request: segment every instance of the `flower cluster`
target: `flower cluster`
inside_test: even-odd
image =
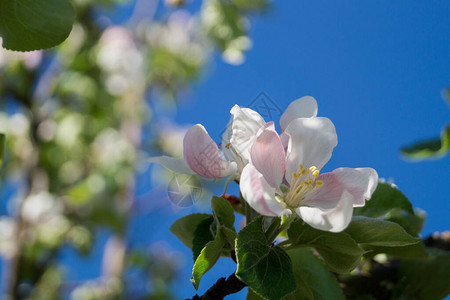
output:
[[[363,207],[376,188],[378,180],[377,172],[371,168],[339,168],[331,172],[320,174],[322,167],[328,162],[337,143],[337,135],[333,123],[327,118],[317,116],[317,102],[313,97],[305,96],[291,103],[280,119],[281,134],[277,134],[273,121],[266,123],[258,113],[248,108],[242,108],[236,105],[231,110],[231,119],[223,136],[222,149],[214,142],[202,125],[196,124],[189,129],[184,138],[184,158],[179,159],[162,156],[152,158],[152,162],[157,162],[176,172],[183,173],[194,173],[207,178],[217,178],[229,176],[239,181],[240,190],[245,200],[256,212],[266,216],[276,216],[296,214],[314,228],[334,232],[342,231],[347,227],[352,217],[354,207]]]

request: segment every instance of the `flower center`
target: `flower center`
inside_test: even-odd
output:
[[[323,186],[323,180],[315,180],[319,175],[319,170],[315,166],[305,169],[300,163],[298,171],[292,174],[292,179],[291,179],[289,192],[287,194],[284,198],[285,203],[291,208],[296,208],[300,206],[305,198],[312,193]]]
[[[246,164],[244,162],[242,158],[230,142],[225,145],[223,151],[224,154],[229,160],[234,161],[235,161],[238,167],[238,169],[242,171]],[[219,146],[219,148],[224,144],[220,143]]]

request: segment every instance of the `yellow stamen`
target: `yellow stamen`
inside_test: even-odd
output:
[[[308,196],[315,191],[323,186],[324,182],[321,180],[315,180],[319,175],[319,171],[316,166],[312,166],[306,169],[300,163],[298,171],[292,174],[291,187],[289,191],[284,198],[285,204],[291,207],[298,207],[302,205],[302,201]]]

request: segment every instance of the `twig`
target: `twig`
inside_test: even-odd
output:
[[[196,295],[193,298],[185,300],[221,300],[228,295],[236,293],[243,289],[247,285],[241,281],[233,274],[226,279],[223,277],[218,280],[204,295],[200,296]]]

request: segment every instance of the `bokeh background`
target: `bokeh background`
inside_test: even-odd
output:
[[[331,118],[338,132],[338,145],[324,171],[340,167],[374,167],[385,181],[394,182],[416,207],[427,213],[422,236],[449,230],[450,157],[416,162],[402,158],[398,149],[417,140],[439,136],[441,128],[450,121],[450,104],[441,91],[450,85],[450,4],[446,1],[297,1],[293,2],[235,1],[228,6],[219,1],[171,1],[105,2],[74,1],[79,18],[69,39],[54,51],[19,54],[0,50],[1,98],[0,129],[7,134],[7,153],[2,170],[0,236],[2,255],[2,291],[6,292],[11,284],[10,270],[16,268],[17,280],[18,293],[34,299],[58,299],[58,290],[65,299],[103,299],[121,293],[130,299],[186,299],[197,293],[189,281],[193,264],[191,251],[170,233],[169,226],[178,218],[193,212],[209,212],[209,195],[222,193],[224,181],[193,181],[202,187],[202,195],[186,207],[174,206],[167,194],[173,174],[161,167],[146,162],[147,157],[163,154],[180,157],[184,132],[193,124],[202,123],[217,143],[229,119],[229,111],[234,104],[258,110],[268,120],[278,121],[281,114],[291,101],[305,95],[317,98],[320,116]],[[203,277],[198,293],[203,294],[218,278],[234,273],[235,264],[229,259],[222,259]],[[245,299],[246,289],[226,299]],[[235,186],[231,185],[228,193],[239,194]],[[54,290],[54,298],[45,298]],[[21,256],[15,249],[23,249]]]

